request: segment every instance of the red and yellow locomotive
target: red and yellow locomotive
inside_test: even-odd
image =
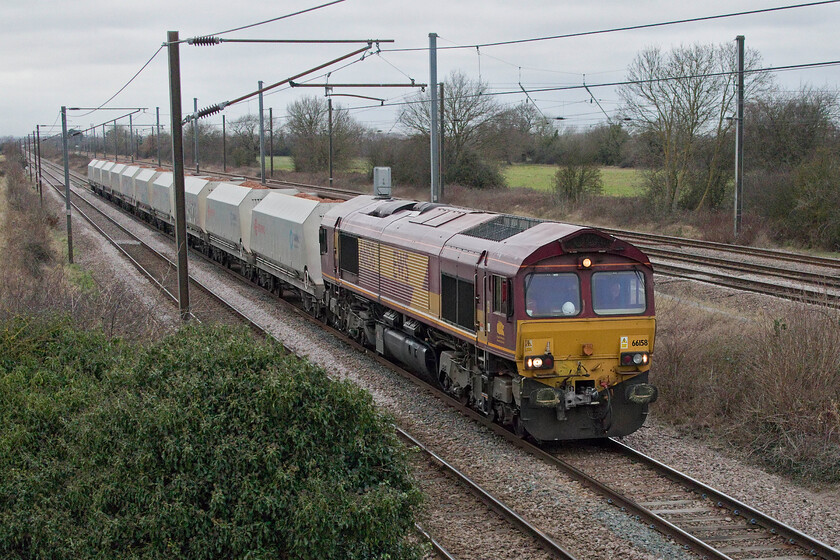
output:
[[[411,367],[415,372],[522,435],[527,433],[541,441],[563,440],[626,435],[639,428],[658,392],[647,382],[655,333],[652,268],[647,257],[633,245],[591,228],[427,203],[360,196],[330,210],[321,221],[320,240],[325,291],[324,303],[329,321],[368,346]]]

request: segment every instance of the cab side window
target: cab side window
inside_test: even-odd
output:
[[[490,288],[492,293],[492,311],[501,314],[509,315],[512,310],[510,303],[510,283],[508,279],[503,277],[493,275],[491,278],[491,284]]]

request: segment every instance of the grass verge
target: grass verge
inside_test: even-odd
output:
[[[539,191],[551,192],[553,188],[555,175],[558,167],[553,165],[531,164],[513,164],[502,168],[503,174],[508,185],[513,188],[525,187]],[[635,169],[612,167],[600,167],[604,188],[603,193],[608,196],[624,197],[629,196],[638,196],[641,192],[641,173]]]
[[[723,314],[708,314],[682,300],[659,300],[657,342],[651,378],[659,387],[661,397],[655,406],[654,415],[684,430],[710,435],[746,452],[756,461],[775,471],[810,481],[840,483],[840,312],[802,304],[785,305],[748,320]]]

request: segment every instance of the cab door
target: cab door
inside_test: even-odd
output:
[[[475,304],[475,322],[476,344],[486,345],[488,341],[488,334],[490,326],[488,312],[488,280],[489,276],[487,272],[487,252],[483,251],[479,256],[474,268]]]
[[[502,275],[492,274],[488,272],[486,281],[487,285],[487,340],[489,345],[498,351],[514,353],[515,335],[515,324],[513,320],[513,292],[512,279]]]

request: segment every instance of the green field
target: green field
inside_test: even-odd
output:
[[[507,182],[510,187],[527,187],[535,189],[548,191],[553,188],[554,176],[558,167],[553,165],[533,164],[514,164],[509,166],[503,167],[502,172]],[[604,194],[611,196],[634,196],[640,194],[641,184],[641,172],[635,169],[611,167],[601,167],[601,174],[604,185]]]
[[[275,171],[294,171],[294,163],[291,156],[274,156],[273,158]],[[369,165],[367,160],[363,158],[355,158],[350,161],[349,167],[341,170],[354,173],[367,173]],[[271,158],[266,158],[266,168],[270,170],[271,162]]]
[[[273,159],[274,166],[274,170],[285,171],[294,171],[294,164],[292,158],[289,156],[273,156],[273,158],[266,158],[266,168],[268,171],[271,167],[271,160]],[[256,162],[259,163],[259,158]]]

